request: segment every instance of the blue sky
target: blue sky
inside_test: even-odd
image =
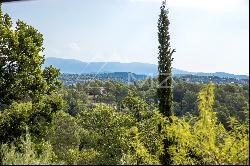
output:
[[[161,0],[66,0],[36,0],[14,3],[7,3],[3,4],[3,11],[8,13],[14,20],[21,19],[38,29],[44,36],[45,57],[57,57],[71,59],[77,59],[88,62],[93,61],[145,62],[157,64],[158,49],[157,30],[157,22],[161,4]],[[212,72],[221,71],[238,74],[249,74],[249,0],[167,0],[168,7],[170,12],[169,16],[171,23],[170,28],[172,48],[176,48],[175,56],[173,67],[190,71]]]

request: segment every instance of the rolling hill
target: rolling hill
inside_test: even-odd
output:
[[[66,59],[50,57],[46,59],[43,68],[47,66],[52,65],[55,67],[60,69],[61,73],[77,74],[98,73],[103,73],[124,72],[129,72],[137,74],[149,75],[153,76],[157,74],[157,65],[154,64],[144,63],[135,62],[131,63],[109,62],[93,62],[89,63],[80,61],[78,60],[70,59]],[[194,72],[190,72],[174,68],[173,70],[173,74],[176,75],[186,75],[207,76],[216,76],[222,78],[230,78],[245,79],[249,79],[249,76],[243,75],[236,75],[223,72],[210,73]]]

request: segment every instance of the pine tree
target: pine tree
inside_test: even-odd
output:
[[[166,0],[162,2],[161,11],[161,12],[159,16],[158,25],[158,37],[159,45],[158,68],[159,74],[158,78],[159,84],[158,92],[159,104],[159,109],[160,111],[164,116],[169,118],[171,123],[171,117],[173,114],[173,100],[172,79],[172,73],[171,75],[172,69],[172,63],[173,59],[172,56],[175,51],[174,49],[172,50],[170,46],[170,40],[169,27],[170,23],[168,17],[168,11],[166,8]],[[171,145],[172,144],[170,140],[165,139],[163,140],[164,148],[164,154],[159,158],[161,158],[161,162],[163,165],[167,165],[171,164],[170,153],[169,155],[168,149]]]
[[[158,64],[159,78],[158,76],[159,86],[158,91],[159,105],[159,109],[162,114],[167,117],[169,117],[173,115],[173,101],[172,80],[172,73],[171,75],[172,69],[172,63],[173,59],[172,56],[175,51],[175,49],[171,49],[170,42],[169,25],[170,23],[168,17],[168,11],[166,8],[166,1],[163,1],[161,8],[161,11],[158,22],[158,39],[160,46],[159,44],[158,50],[159,48]]]

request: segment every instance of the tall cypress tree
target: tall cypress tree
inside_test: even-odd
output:
[[[170,24],[168,17],[168,11],[166,8],[166,0],[164,0],[161,7],[161,12],[159,16],[158,25],[158,37],[159,45],[158,68],[159,74],[158,78],[159,84],[158,93],[159,105],[159,109],[162,114],[166,117],[168,117],[171,122],[171,117],[173,114],[173,100],[172,79],[172,63],[173,59],[172,56],[175,51],[174,49],[171,49],[170,42],[169,26]],[[162,165],[170,165],[171,163],[171,158],[169,152],[168,154],[168,150],[169,146],[173,143],[169,140],[165,139],[163,140],[164,148],[164,154],[160,157]]]
[[[158,92],[159,104],[159,109],[161,113],[167,117],[169,117],[174,114],[173,113],[173,102],[172,81],[172,63],[173,59],[172,56],[175,51],[175,49],[171,49],[170,42],[169,26],[170,24],[168,17],[168,11],[166,8],[166,1],[163,1],[161,8],[161,12],[159,16],[158,25],[158,37],[159,45],[158,50],[159,48],[158,64],[158,68],[159,74],[158,78],[159,84]]]

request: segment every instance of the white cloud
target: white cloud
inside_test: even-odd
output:
[[[170,6],[180,7],[184,7],[195,8],[204,10],[217,11],[231,11],[237,9],[239,9],[244,5],[245,1],[246,0],[167,0],[167,4]],[[159,3],[163,1],[161,0],[129,0],[132,2],[157,2]]]
[[[68,47],[72,50],[77,52],[81,50],[80,46],[76,43],[74,42],[72,42],[68,44]]]

